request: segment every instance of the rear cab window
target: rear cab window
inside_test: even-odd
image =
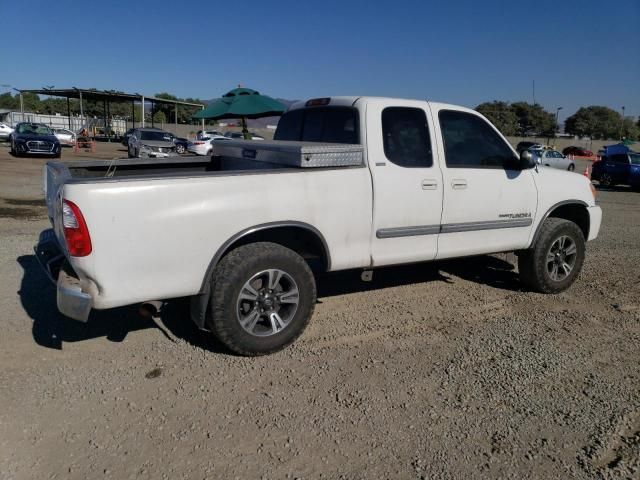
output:
[[[281,118],[274,136],[274,140],[318,142],[348,144],[360,144],[359,121],[359,115],[357,109],[350,107],[334,106],[336,107],[314,107],[292,110],[285,113]]]

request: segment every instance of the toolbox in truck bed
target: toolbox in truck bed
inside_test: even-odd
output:
[[[296,167],[307,168],[350,166],[360,166],[364,164],[364,149],[362,145],[354,144],[325,143],[290,141],[258,141],[252,140],[242,141],[235,141],[213,142],[213,156],[231,160],[248,160]]]

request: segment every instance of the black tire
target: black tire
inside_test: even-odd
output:
[[[603,186],[611,188],[615,185],[613,178],[610,174],[606,173],[602,173],[600,177],[599,184]]]
[[[184,145],[179,144],[177,145],[176,146],[176,151],[178,154],[182,154],[185,153],[185,149]]]
[[[518,265],[521,281],[530,288],[541,293],[559,293],[569,288],[574,282],[581,270],[585,256],[585,240],[582,232],[576,224],[568,220],[557,218],[547,218],[542,225],[536,242],[531,249],[521,252],[518,257]],[[553,255],[552,249],[562,237],[568,237],[576,249],[571,270],[564,278],[557,280],[552,278],[552,274],[549,270],[549,265],[553,265],[553,261],[549,261],[549,257]]]
[[[14,146],[14,142],[12,141],[11,140],[10,149],[10,154],[14,156],[17,156],[17,153]]]
[[[295,252],[278,244],[266,242],[259,242],[235,248],[221,260],[213,272],[209,312],[206,321],[207,325],[222,343],[233,352],[247,356],[257,356],[273,353],[283,349],[295,341],[303,332],[311,319],[316,301],[316,289],[315,280],[311,270],[303,258]],[[258,336],[247,331],[240,323],[240,294],[247,282],[257,274],[272,269],[278,269],[287,274],[296,283],[298,294],[298,303],[287,324],[278,333],[269,333],[265,336]],[[268,329],[268,317],[261,317],[257,327]]]
[[[573,163],[569,165],[568,170],[568,171],[573,172],[575,170],[575,166]]]
[[[212,149],[210,149],[206,152],[206,156],[211,156],[212,154]]]

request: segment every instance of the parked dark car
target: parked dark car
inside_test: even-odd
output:
[[[176,137],[172,135],[173,141],[176,147],[176,151],[178,154],[182,154],[186,152],[189,141],[188,139],[180,137]]]
[[[593,156],[593,152],[589,150],[576,146],[569,146],[562,150],[563,155],[569,155],[589,157]]]
[[[616,154],[603,157],[602,160],[594,163],[592,168],[591,179],[597,181],[604,186],[611,187],[617,185],[628,185],[635,189],[640,189],[640,153],[633,152]]]
[[[21,122],[16,125],[14,131],[10,134],[11,150],[11,154],[16,156],[27,155],[46,155],[56,158],[60,158],[61,147],[59,139],[54,134],[53,130],[46,125],[41,123]]]
[[[532,147],[536,147],[543,148],[541,147],[543,146],[536,142],[528,141],[522,141],[517,144],[516,149],[518,153],[522,153],[522,152],[531,148]]]

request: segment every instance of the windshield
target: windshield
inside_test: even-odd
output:
[[[48,135],[52,135],[51,129],[45,125],[41,124],[20,124],[18,127],[18,134],[27,134]]]
[[[636,165],[640,165],[640,153],[635,153],[637,154],[629,154],[630,159],[631,163],[632,164]]]
[[[158,141],[165,141],[169,142],[173,140],[169,133],[160,131],[141,131],[141,140]]]

